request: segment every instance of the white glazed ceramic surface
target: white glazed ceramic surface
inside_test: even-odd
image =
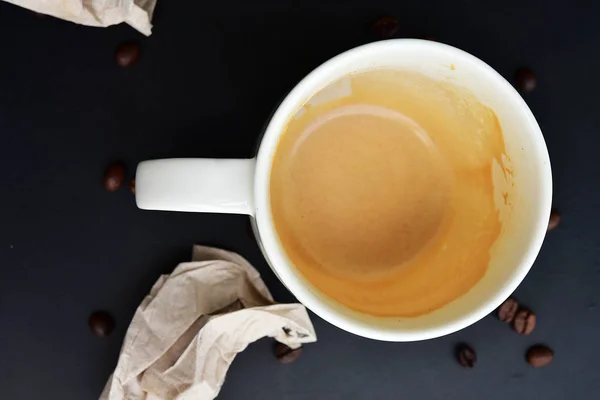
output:
[[[326,62],[303,79],[288,95],[271,118],[261,142],[256,160],[219,160],[183,159],[146,161],[139,164],[136,176],[136,197],[138,206],[144,209],[205,212],[246,213],[254,217],[255,231],[264,254],[277,276],[300,301],[322,318],[347,331],[370,338],[391,341],[413,341],[437,337],[457,331],[479,320],[491,312],[514,291],[532,266],[544,239],[550,213],[552,190],[550,162],[542,133],[531,111],[513,87],[488,65],[461,50],[435,42],[411,39],[397,39],[370,44],[350,50]],[[497,204],[503,224],[502,233],[492,249],[490,266],[483,279],[462,297],[433,312],[416,318],[378,318],[353,311],[329,299],[303,278],[287,257],[277,237],[270,211],[269,186],[272,161],[279,139],[289,119],[315,94],[330,83],[350,73],[383,67],[415,70],[437,79],[449,80],[469,90],[496,113],[502,126],[508,158],[504,161],[512,173],[507,176],[499,167],[494,170]],[[508,204],[502,200],[502,192],[510,193]]]

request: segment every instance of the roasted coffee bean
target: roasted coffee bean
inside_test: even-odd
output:
[[[296,348],[298,349],[293,349],[282,343],[276,342],[274,346],[274,352],[275,356],[279,362],[283,364],[287,364],[291,363],[295,361],[299,358],[303,351],[302,347]]]
[[[526,359],[529,364],[534,367],[542,367],[547,365],[551,363],[553,359],[554,354],[552,350],[546,346],[542,345],[535,345],[528,350],[526,354]]]
[[[534,313],[530,310],[526,309],[520,309],[515,316],[513,324],[514,329],[521,335],[527,335],[531,333],[534,329],[536,324],[536,317]]]
[[[506,300],[498,309],[498,318],[502,321],[508,323],[512,323],[519,307],[518,301],[511,297]]]
[[[94,334],[99,337],[105,337],[109,335],[113,330],[115,326],[114,320],[110,314],[104,311],[94,311],[90,316],[88,320],[89,327]]]
[[[115,52],[115,58],[118,65],[122,67],[128,67],[135,63],[139,59],[141,51],[140,50],[140,44],[132,42],[127,42],[129,43],[124,43],[118,46]]]
[[[391,38],[397,33],[398,29],[398,22],[395,18],[387,16],[389,17],[383,17],[378,20],[374,23],[372,27],[373,33],[379,37],[384,39]]]
[[[135,178],[132,178],[130,182],[130,189],[131,193],[135,194]]]
[[[553,209],[551,211],[547,231],[550,231],[556,228],[559,224],[561,219],[561,215],[560,214],[557,210]]]
[[[103,181],[105,189],[108,191],[116,191],[121,187],[125,180],[126,170],[124,164],[120,163],[114,163],[109,166],[105,172]]]
[[[466,344],[460,344],[456,350],[456,356],[459,363],[462,367],[467,368],[472,368],[476,365],[477,359],[476,354],[473,348]]]
[[[520,68],[516,71],[515,77],[515,81],[517,89],[522,92],[532,92],[536,87],[536,82],[537,84],[535,73],[529,68],[524,67]]]

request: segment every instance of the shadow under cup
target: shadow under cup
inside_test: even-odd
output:
[[[539,251],[546,231],[551,204],[551,174],[549,158],[540,128],[525,102],[506,80],[485,63],[463,51],[435,42],[408,39],[399,39],[370,44],[351,50],[332,59],[315,70],[296,86],[281,104],[267,127],[258,153],[255,177],[255,204],[256,210],[255,231],[264,254],[278,277],[298,299],[319,316],[344,330],[369,338],[392,341],[410,341],[428,339],[451,333],[470,325],[491,312],[516,289],[531,267]],[[284,130],[287,122],[305,103],[324,87],[348,74],[377,68],[395,68],[415,71],[437,80],[448,80],[474,94],[480,102],[494,111],[502,128],[507,156],[502,162],[511,172],[507,175],[499,165],[493,171],[495,198],[503,228],[491,251],[491,259],[484,277],[464,295],[431,313],[411,318],[389,317],[375,317],[354,311],[330,299],[307,281],[288,258],[277,236],[270,211],[269,192],[270,169],[279,138]],[[503,200],[503,193],[508,193],[509,202]]]

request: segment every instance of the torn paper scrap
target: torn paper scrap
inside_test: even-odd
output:
[[[10,3],[29,9],[36,12],[53,16],[65,20],[84,25],[99,27],[105,27],[125,22],[146,36],[151,35],[152,26],[151,21],[157,0],[4,0]]]
[[[316,335],[305,307],[300,304],[276,304],[258,272],[243,258],[237,254],[209,247],[195,246],[193,252],[193,262],[179,264],[170,275],[161,276],[138,308],[127,331],[116,368],[106,385],[100,400],[206,400],[215,398],[223,385],[227,371],[237,354],[242,351],[251,343],[263,337],[271,337],[293,348],[316,340]]]

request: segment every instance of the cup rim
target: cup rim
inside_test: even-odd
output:
[[[541,248],[546,233],[552,198],[552,183],[550,162],[546,145],[542,132],[532,112],[517,91],[498,72],[478,58],[460,49],[441,43],[418,39],[391,39],[359,46],[344,52],[326,61],[303,78],[287,95],[270,119],[261,141],[257,157],[254,192],[256,224],[260,236],[261,248],[269,264],[277,276],[299,301],[321,318],[346,331],[364,337],[383,341],[404,342],[424,340],[448,335],[464,328],[478,321],[495,310],[504,300],[510,296],[526,276],[533,264]],[[495,80],[501,86],[511,102],[515,102],[525,112],[530,133],[536,144],[536,149],[541,160],[540,172],[543,182],[541,189],[542,204],[534,211],[536,223],[530,247],[519,265],[515,267],[515,273],[511,279],[503,283],[503,287],[474,309],[449,323],[429,328],[405,330],[380,329],[365,322],[350,319],[320,299],[311,288],[304,284],[287,260],[285,252],[278,239],[270,210],[269,188],[272,159],[280,137],[284,132],[289,116],[309,99],[304,97],[304,93],[323,88],[316,85],[322,76],[335,73],[339,66],[355,58],[360,58],[372,51],[407,49],[411,47],[417,48],[421,51],[432,51],[442,53],[475,65],[486,78]]]

